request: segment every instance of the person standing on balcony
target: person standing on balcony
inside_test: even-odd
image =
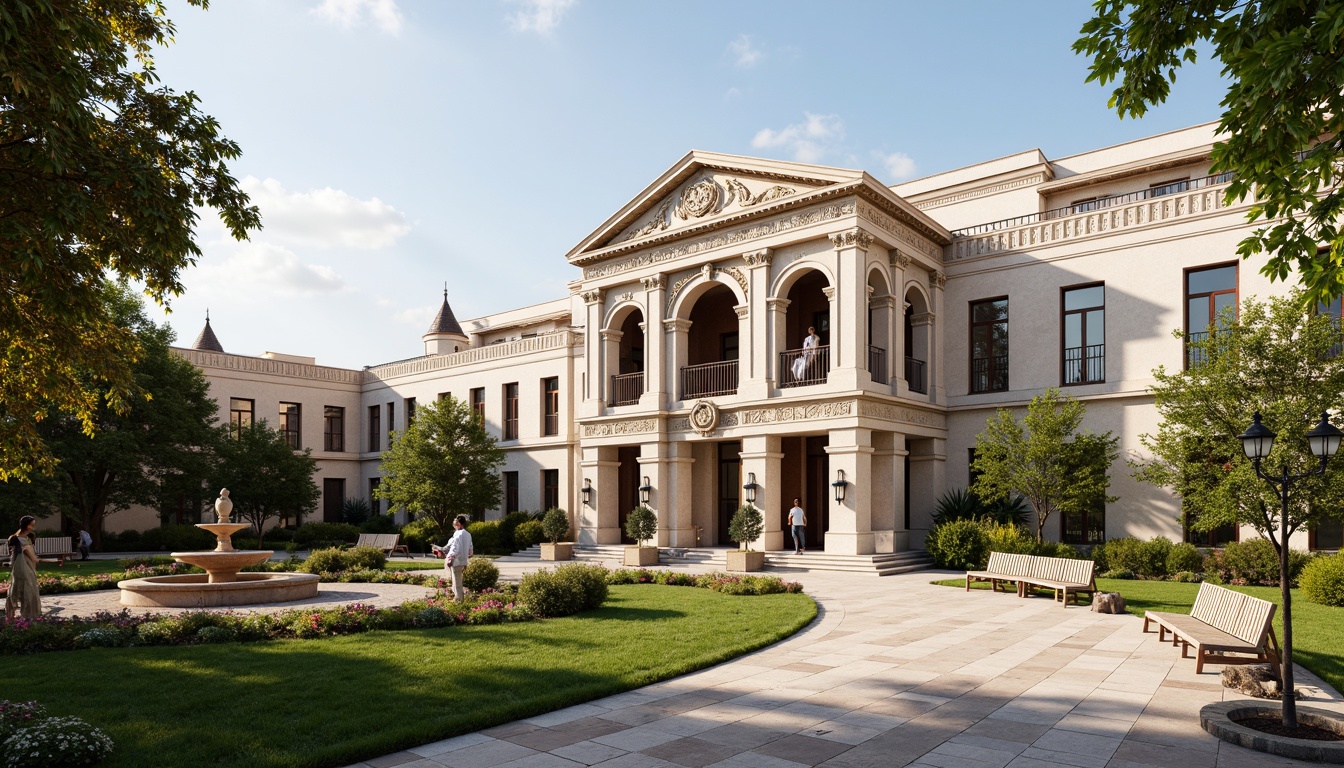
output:
[[[806,538],[805,534],[806,518],[805,512],[800,505],[800,499],[794,498],[793,505],[788,514],[793,540],[795,544],[795,554],[802,554],[805,550]]]
[[[796,380],[803,379],[810,366],[820,343],[820,338],[814,327],[809,326],[802,345],[803,353],[792,363],[792,373]]]

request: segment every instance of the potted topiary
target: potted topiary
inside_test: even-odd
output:
[[[734,513],[731,519],[729,529],[729,539],[740,544],[739,550],[729,550],[727,554],[727,571],[757,571],[764,567],[765,553],[761,551],[753,551],[749,545],[760,537],[764,529],[763,514],[751,504],[744,504]]]
[[[574,546],[572,542],[560,541],[568,535],[570,525],[567,514],[562,508],[552,508],[545,513],[541,523],[544,535],[547,541],[541,544],[541,559],[551,561],[566,561],[572,559]]]
[[[658,564],[658,550],[656,546],[645,546],[644,543],[653,539],[657,531],[657,520],[654,512],[646,506],[641,505],[630,512],[626,520],[625,529],[628,536],[637,542],[636,546],[627,546],[624,551],[624,565],[641,567]]]

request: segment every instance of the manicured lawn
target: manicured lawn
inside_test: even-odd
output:
[[[0,657],[4,699],[41,701],[51,714],[79,716],[108,732],[117,748],[104,766],[339,766],[630,689],[710,665],[775,642],[805,626],[817,613],[812,599],[800,594],[736,597],[697,588],[627,585],[611,587],[609,602],[599,610],[566,618],[515,624],[373,633],[316,640],[206,646],[105,649]]]
[[[1321,677],[1338,691],[1344,691],[1344,609],[1320,605],[1307,601],[1300,590],[1293,590],[1294,660]],[[1157,581],[1100,579],[1096,583],[1100,590],[1120,593],[1125,599],[1128,612],[1141,616],[1149,610],[1163,612],[1190,613],[1199,588],[1199,584]],[[1278,587],[1230,587],[1236,590],[1273,602],[1280,607],[1275,619],[1275,631],[1281,642],[1283,637],[1280,591]],[[966,582],[962,579],[935,580],[935,584],[964,588]],[[972,588],[990,588],[987,582],[973,584]]]
[[[64,566],[59,566],[55,563],[38,563],[37,573],[41,576],[89,576],[103,573],[120,572],[125,569],[118,565],[117,560],[111,560],[67,561]],[[7,567],[0,570],[0,581],[9,582],[10,573]]]

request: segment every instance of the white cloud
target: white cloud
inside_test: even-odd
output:
[[[378,249],[390,247],[411,228],[404,214],[375,197],[363,200],[329,187],[306,192],[289,192],[279,180],[271,178],[263,180],[248,176],[240,184],[261,212],[266,235],[319,247],[341,247],[361,249]]]
[[[339,293],[348,289],[343,278],[329,266],[305,264],[291,251],[275,244],[263,242],[244,242],[237,244],[232,253],[221,261],[215,262],[209,256],[201,262],[199,270],[202,281],[212,286],[212,293],[222,292],[233,300],[247,301],[260,294],[271,296],[302,296]]]
[[[825,157],[844,136],[844,123],[838,115],[805,113],[805,122],[790,125],[778,131],[767,128],[761,130],[752,138],[751,146],[757,149],[784,149],[792,153],[794,159],[799,162],[816,163]]]
[[[577,0],[511,0],[515,3],[522,5],[521,9],[507,15],[507,19],[514,30],[522,32],[532,32],[543,35],[550,34],[559,24],[563,16],[575,5]]]
[[[401,324],[419,328],[423,330],[429,328],[441,305],[408,308],[392,314],[392,319]]]
[[[877,150],[873,155],[879,160],[886,172],[887,176],[886,181],[898,181],[914,177],[917,172],[915,161],[903,152],[884,153]]]
[[[309,11],[323,20],[345,29],[372,24],[388,35],[399,35],[403,25],[403,17],[395,0],[325,0],[320,4]]]
[[[735,57],[735,62],[737,66],[745,68],[755,67],[765,56],[764,52],[755,45],[750,35],[743,34],[728,44],[728,52]]]

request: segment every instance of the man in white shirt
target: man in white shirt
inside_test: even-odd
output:
[[[805,512],[800,505],[800,499],[794,498],[793,505],[788,514],[790,524],[795,545],[795,554],[800,554],[805,552],[805,533],[806,519]]]
[[[92,544],[92,537],[86,529],[80,528],[77,538],[78,542],[77,548],[81,555],[81,560],[88,560],[90,556],[90,548]]]
[[[466,515],[460,514],[453,519],[454,533],[444,547],[434,546],[434,554],[445,554],[445,570],[450,576],[455,601],[461,602],[464,598],[463,574],[470,557],[474,554],[471,535],[466,529],[469,519]]]

